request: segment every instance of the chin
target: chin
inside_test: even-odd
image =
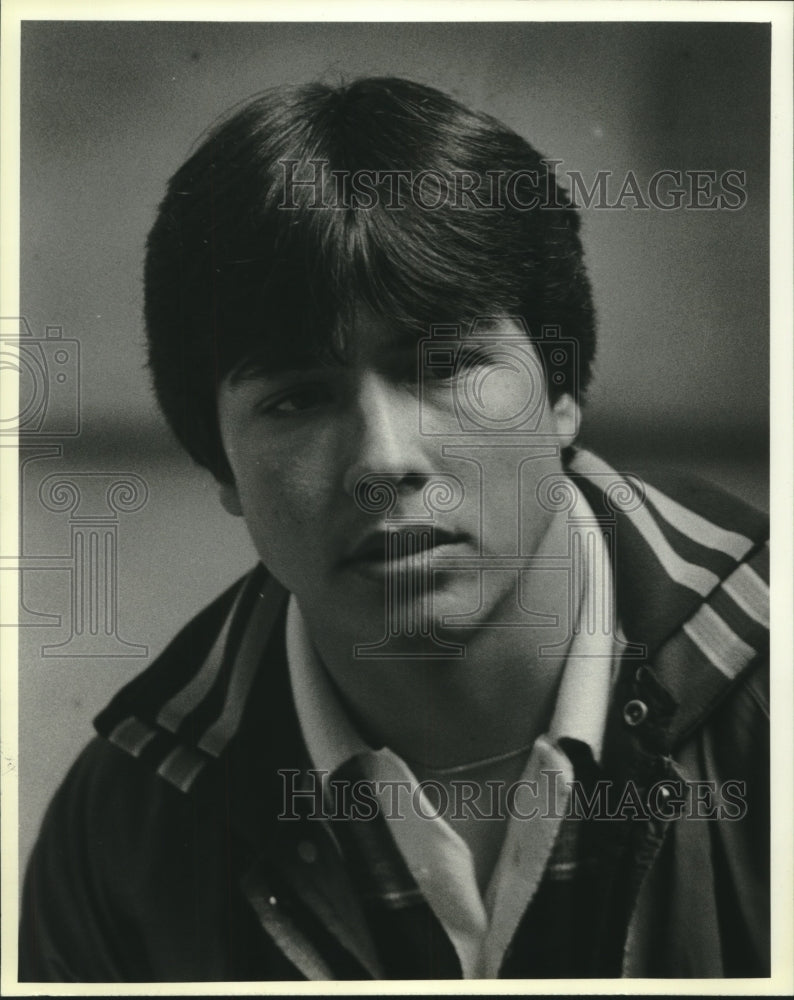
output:
[[[466,616],[466,626],[476,626],[481,616],[480,587],[474,573],[442,575],[449,579],[435,579],[433,590],[422,594],[402,594],[401,599],[387,602],[387,586],[374,587],[371,582],[366,590],[340,608],[339,615],[350,620],[358,656],[365,658],[459,658],[465,654],[462,648],[470,634],[470,628],[444,623],[451,617]]]

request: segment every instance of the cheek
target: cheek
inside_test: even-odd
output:
[[[297,533],[311,533],[314,527],[318,528],[327,523],[335,492],[334,484],[320,464],[298,454],[264,455],[260,452],[255,459],[245,460],[245,456],[237,455],[233,457],[232,468],[237,484],[243,515],[259,548],[277,549],[281,541],[294,547]]]
[[[246,526],[259,558],[268,569],[290,591],[298,590],[307,573],[307,568],[316,556],[320,540],[314,526],[323,523],[322,517],[318,516],[316,500],[303,488],[275,477],[263,478],[258,484],[250,480],[240,495],[242,511]]]
[[[524,542],[524,551],[532,551],[548,529],[559,510],[559,504],[555,501],[564,481],[564,474],[559,454],[554,454],[526,462],[523,466],[520,482],[520,510],[519,514]],[[563,498],[567,497],[568,492],[564,491]]]

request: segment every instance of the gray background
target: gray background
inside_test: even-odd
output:
[[[81,435],[71,438],[43,437],[62,445],[62,457],[33,461],[25,468],[23,550],[44,557],[69,553],[68,518],[42,508],[36,488],[44,477],[58,471],[130,472],[142,477],[150,488],[147,504],[118,520],[119,634],[148,648],[148,657],[73,659],[42,655],[41,648],[69,636],[70,574],[59,568],[27,571],[23,595],[28,609],[62,615],[62,625],[21,629],[21,854],[24,861],[48,799],[73,757],[90,736],[90,719],[120,685],[148,664],[186,620],[254,561],[243,526],[221,512],[211,478],[180,455],[156,410],[147,384],[141,311],[141,269],[144,241],[167,179],[208,124],[227,107],[270,85],[321,78],[332,82],[364,74],[398,74],[435,85],[512,125],[546,153],[591,181],[598,170],[635,171],[642,180],[661,169],[746,170],[748,201],[742,211],[585,211],[584,236],[599,317],[600,345],[595,379],[585,417],[583,439],[622,467],[675,465],[712,478],[761,507],[767,506],[768,382],[768,27],[748,24],[340,24],[26,23],[22,29],[22,311],[37,336],[54,323],[81,347]]]

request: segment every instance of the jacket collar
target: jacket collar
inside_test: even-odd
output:
[[[621,474],[591,452],[577,452],[568,471],[600,511],[603,527],[612,533],[619,619],[627,639],[621,673],[612,703],[610,725],[614,760],[637,761],[661,755],[668,758],[688,735],[693,732],[768,649],[768,567],[767,518],[714,486],[695,480],[672,480],[662,491],[636,475]]]

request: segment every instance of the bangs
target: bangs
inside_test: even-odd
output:
[[[274,369],[303,366],[309,358],[319,363],[344,362],[348,335],[357,311],[364,307],[383,320],[399,339],[427,337],[436,324],[468,326],[477,316],[521,313],[526,304],[516,286],[526,289],[533,267],[520,233],[510,231],[509,221],[496,212],[460,213],[448,207],[429,213],[409,200],[399,210],[389,209],[385,190],[376,206],[314,207],[309,201],[278,213],[277,254],[268,259],[267,246],[244,265],[239,256],[228,266],[235,295],[220,294],[224,309],[221,368],[255,355],[259,361],[269,359]],[[325,163],[322,173],[339,177],[340,167]]]

